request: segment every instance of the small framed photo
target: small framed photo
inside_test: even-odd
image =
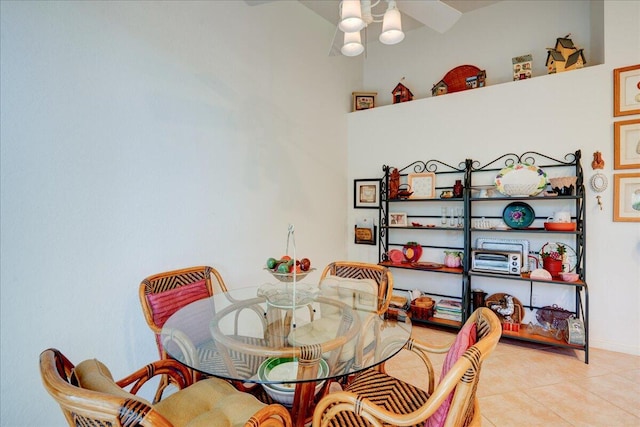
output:
[[[375,209],[379,208],[380,186],[380,179],[356,179],[354,182],[354,208],[366,208]]]
[[[640,64],[636,65],[614,69],[614,117],[636,114],[640,114]]]
[[[409,174],[408,179],[409,190],[413,192],[409,197],[411,199],[430,199],[435,198],[435,174],[428,172],[421,173]]]
[[[406,227],[408,224],[407,218],[407,214],[405,213],[389,213],[389,226],[394,227]]]
[[[640,168],[640,119],[614,122],[614,169],[631,169]]]
[[[353,102],[353,111],[356,111],[370,109],[375,107],[375,103],[377,92],[352,92]]]
[[[619,222],[640,222],[640,173],[625,173],[621,174],[614,174],[614,221]]]

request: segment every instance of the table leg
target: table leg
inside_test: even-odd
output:
[[[297,379],[308,379],[308,381],[297,383],[294,396],[294,400],[292,410],[292,417],[294,426],[299,427],[303,427],[308,417],[310,417],[309,409],[312,409],[315,392],[316,381],[312,381],[318,378],[319,363],[322,355],[322,349],[320,345],[310,345],[301,347],[301,355],[298,361],[298,370]]]

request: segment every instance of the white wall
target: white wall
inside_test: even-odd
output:
[[[249,8],[243,1],[185,2],[1,2],[1,7],[1,350],[1,425],[6,426],[41,426],[66,425],[61,412],[42,386],[38,370],[38,354],[47,347],[57,347],[75,362],[94,357],[104,360],[118,379],[158,357],[153,336],[143,319],[138,300],[138,284],[149,274],[203,263],[217,268],[232,288],[270,280],[262,268],[267,257],[284,255],[288,223],[295,224],[298,256],[308,256],[319,270],[308,278],[313,281],[327,262],[346,257],[346,113],[351,109],[351,91],[360,85],[361,62],[326,55],[334,28],[298,2],[277,2]]]
[[[505,72],[487,68],[490,86],[476,90],[421,99],[398,105],[392,105],[349,114],[349,179],[381,177],[383,164],[402,167],[416,160],[438,159],[454,165],[466,158],[473,158],[484,164],[507,152],[521,153],[533,150],[558,158],[576,150],[582,150],[586,179],[594,173],[590,166],[593,152],[601,151],[606,162],[605,173],[609,181],[609,188],[601,194],[604,205],[603,210],[598,209],[594,192],[587,186],[586,212],[587,216],[587,279],[590,290],[591,346],[640,355],[640,337],[635,326],[640,324],[637,308],[640,304],[640,228],[637,223],[613,222],[613,174],[620,171],[613,171],[613,121],[626,119],[612,117],[612,68],[640,63],[640,2],[606,1],[604,5],[604,46],[606,63],[583,69],[554,75],[543,75],[529,80],[492,85],[491,76]],[[447,41],[447,49],[439,50],[437,55],[425,49],[419,53],[412,47],[395,46],[398,52],[394,61],[382,60],[382,50],[370,49],[365,65],[365,88],[383,93],[397,84],[397,76],[440,76],[457,64],[475,63],[477,31],[465,31],[466,25],[474,29],[481,28],[478,19],[487,17],[480,10],[461,19]],[[503,29],[515,21],[526,21],[528,26],[541,29],[545,40],[538,45],[545,46],[569,32],[575,33],[574,28],[562,29],[564,14],[555,18],[556,30],[549,32],[549,18],[544,11],[553,4],[570,14],[571,7],[589,23],[589,14],[579,2],[544,2],[545,8],[536,13],[529,2],[506,1],[490,6],[498,18],[489,22],[483,21],[482,43],[493,46],[486,63],[496,64],[495,57],[504,58],[504,67],[510,67],[509,59],[517,53],[528,53],[530,45],[519,50],[507,43],[508,49],[503,49]],[[350,244],[349,254],[371,262],[378,258],[375,248]],[[394,270],[397,288],[411,280],[404,272]],[[421,38],[413,44],[434,45],[426,30]],[[351,208],[350,215],[352,224],[365,212]],[[442,279],[424,274],[420,280],[433,283]],[[573,41],[579,46],[589,42],[589,35],[579,42]],[[537,54],[533,61],[541,61]],[[523,14],[516,13],[521,6]]]

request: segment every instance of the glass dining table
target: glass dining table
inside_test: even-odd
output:
[[[410,318],[390,319],[377,311],[379,296],[355,288],[279,282],[231,290],[196,301],[178,310],[165,322],[161,334],[162,342],[169,356],[204,375],[226,379],[246,389],[260,385],[273,400],[290,408],[295,426],[303,426],[309,419],[316,401],[325,393],[331,380],[343,379],[384,362],[401,350],[412,334]]]

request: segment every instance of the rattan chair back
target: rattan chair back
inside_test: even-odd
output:
[[[482,307],[472,313],[467,322],[476,324],[476,342],[465,351],[434,388],[433,369],[427,353],[445,353],[449,346],[435,347],[410,339],[404,349],[417,353],[426,366],[424,375],[429,377],[429,390],[423,390],[388,375],[384,372],[384,368],[367,370],[350,383],[344,392],[330,393],[321,400],[316,407],[313,419],[313,427],[384,426],[423,426],[428,419],[433,416],[453,392],[448,411],[440,416],[444,417],[444,426],[453,427],[480,425],[480,410],[476,395],[482,363],[494,350],[501,336],[501,323],[495,313],[488,308]]]
[[[347,261],[336,261],[327,265],[323,271],[320,281],[322,284],[322,279],[329,275],[345,278],[360,279],[372,279],[377,283],[378,289],[378,314],[382,314],[386,312],[390,303],[393,290],[393,277],[389,269],[386,267],[375,264]]]

